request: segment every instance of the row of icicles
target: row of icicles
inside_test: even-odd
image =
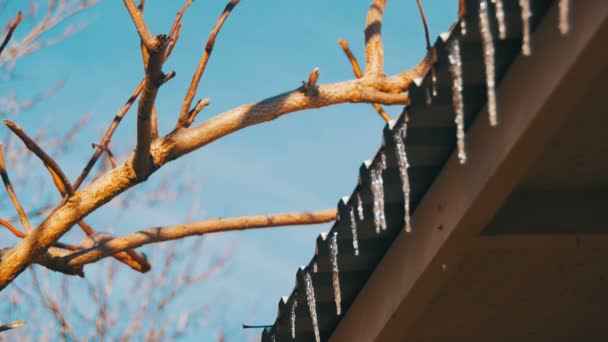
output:
[[[479,25],[482,41],[486,74],[487,104],[489,120],[492,127],[498,124],[495,83],[495,51],[488,10],[488,0],[481,0],[479,8]],[[453,107],[456,114],[455,122],[457,127],[457,142],[458,156],[460,163],[464,164],[466,160],[464,124],[464,114],[462,64],[459,39],[454,39],[449,45],[449,69],[452,79],[452,97]],[[410,184],[407,170],[409,166],[405,149],[405,140],[407,132],[407,116],[402,126],[393,128],[393,138],[395,145],[396,156],[404,197],[404,210],[405,232],[411,232],[410,205]],[[371,191],[373,199],[373,220],[376,233],[387,230],[387,226],[384,208],[384,200],[383,171],[387,169],[386,156],[382,151],[379,157],[379,163],[370,170]],[[337,232],[333,232],[329,238],[329,247],[333,289],[337,315],[341,315],[341,297],[338,262],[338,251]],[[320,336],[313,283],[310,273],[304,272],[304,278],[305,292],[316,341],[320,342]],[[527,57],[531,54],[530,21],[532,14],[529,0],[519,0],[523,25],[522,54]],[[357,217],[360,222],[365,219],[361,197],[358,192],[356,199],[356,208],[352,205],[348,210],[354,253],[355,257],[359,255],[357,227]],[[559,31],[563,36],[570,31],[569,16],[570,0],[560,0],[558,5],[559,11]],[[498,27],[498,38],[503,41],[507,36],[507,30],[502,0],[491,0],[495,7],[495,14]],[[291,303],[290,312],[291,338],[296,339],[296,311],[298,303],[297,295]],[[436,75],[432,73],[432,97],[437,96]],[[466,23],[463,19],[460,24],[461,35],[467,35]],[[427,104],[432,102],[430,95],[431,90],[427,89]],[[313,267],[313,272],[317,271],[316,263]]]
[[[376,234],[386,230],[387,226],[384,208],[384,190],[383,171],[387,169],[387,158],[384,152],[380,152],[378,163],[370,169],[370,184],[373,201],[373,220]],[[409,205],[410,187],[407,172],[408,165],[404,141],[407,128],[407,118],[401,127],[395,127],[393,135],[395,146],[395,152],[404,195],[405,227],[406,232],[411,232]],[[338,261],[338,233],[334,232],[323,238],[329,241],[329,256],[332,274],[332,282],[337,316],[341,315],[341,296]],[[355,257],[359,255],[359,251],[357,227],[357,219],[360,223],[365,219],[361,194],[357,193],[355,204],[347,208],[348,218],[351,230],[353,248]],[[316,341],[320,341],[316,303],[312,278],[309,272],[303,274],[305,292]],[[297,294],[291,303],[290,312],[291,338],[296,339],[296,309],[298,305]],[[312,269],[313,273],[317,272],[318,265],[313,262]]]
[[[487,109],[491,126],[497,126],[498,120],[496,98],[495,71],[495,50],[490,21],[488,0],[481,0],[479,4],[479,29],[482,41],[486,79],[487,99]],[[466,162],[464,123],[463,83],[462,76],[462,64],[460,50],[460,42],[457,38],[449,43],[449,69],[452,79],[452,99],[457,129],[457,139],[458,157],[461,164]],[[530,0],[518,0],[521,11],[522,27],[522,55],[529,56],[532,52],[530,19],[532,15]],[[562,35],[566,35],[570,30],[570,0],[559,0],[558,7],[558,29]],[[498,27],[498,37],[501,41],[507,38],[507,27],[505,21],[505,14],[503,6],[503,0],[491,0],[495,7],[495,17]],[[467,35],[466,20],[461,20],[460,25],[461,36]],[[436,96],[436,79],[433,74],[433,96]],[[427,90],[427,103],[431,104],[432,98],[428,95],[431,91]]]

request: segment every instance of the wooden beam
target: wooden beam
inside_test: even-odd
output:
[[[514,234],[580,234],[587,233],[608,234],[608,223],[606,219],[606,210],[608,206],[608,189],[574,189],[531,191],[517,191],[511,194],[485,229],[482,234],[487,235]]]
[[[608,54],[605,43],[608,39],[608,7],[603,0],[571,1],[573,29],[566,37],[561,36],[557,28],[557,3],[552,7],[534,34],[534,53],[528,57],[519,57],[504,77],[498,90],[499,113],[503,113],[502,121],[497,128],[490,128],[483,112],[467,134],[469,162],[463,166],[459,165],[457,158],[453,155],[415,212],[413,218],[414,232],[410,235],[401,232],[331,336],[331,341],[400,341],[407,337],[408,329],[415,321],[453,271],[449,266],[458,263],[465,249],[489,222],[508,195],[522,179],[552,137],[576,108],[576,102],[590,86],[605,86],[605,84],[591,84],[600,67],[605,67]]]

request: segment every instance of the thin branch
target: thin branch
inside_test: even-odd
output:
[[[359,64],[356,58],[350,49],[347,42],[343,39],[339,39],[338,42],[339,43],[350,62],[351,63],[354,75],[359,79],[363,77]],[[391,118],[384,110],[380,105],[376,103],[372,103],[372,106],[386,122],[390,122]]]
[[[16,28],[19,24],[21,22],[22,16],[22,12],[20,11],[19,10],[16,18],[15,21],[10,24],[7,34],[2,43],[0,46],[0,54],[2,53],[10,40]]]
[[[37,143],[33,140],[16,124],[9,120],[3,120],[3,123],[14,133],[20,138],[27,148],[41,160],[50,172],[55,182],[59,181],[63,186],[67,195],[69,196],[73,195],[73,190],[69,181],[57,163],[37,145]]]
[[[94,143],[92,143],[92,147],[94,148],[98,148],[105,152],[112,167],[112,168],[116,168],[117,165],[113,154],[109,147],[100,144]]]
[[[107,147],[114,133],[122,119],[131,107],[141,92],[143,88],[144,81],[142,80],[135,89],[130,97],[119,110],[112,121],[100,143],[97,145]],[[75,182],[73,187],[76,191],[86,178],[101,155],[105,151],[101,148],[97,148],[93,155]]]
[[[195,120],[197,116],[202,110],[203,109],[211,103],[210,99],[206,98],[207,99],[202,99],[198,101],[195,107],[189,113],[189,118],[187,123],[184,127],[190,127]]]
[[[76,252],[65,258],[67,264],[74,267],[95,262],[101,259],[125,250],[136,248],[148,244],[179,239],[190,236],[221,232],[259,228],[267,228],[283,226],[308,225],[330,222],[336,220],[337,212],[334,208],[322,211],[307,213],[292,213],[272,215],[265,215],[206,220],[187,224],[158,228],[152,228],[130,234],[107,241],[87,250]]]
[[[174,40],[178,37],[180,29],[182,24],[182,20],[183,16],[193,2],[193,0],[186,0],[181,10],[177,12],[177,13],[176,17],[168,34],[171,39]]]
[[[25,231],[29,233],[31,230],[31,226],[26,212],[17,197],[12,186],[10,179],[6,170],[6,167],[4,159],[3,148],[2,144],[0,142],[0,175],[5,186],[7,192],[12,203],[16,210],[19,217],[21,223],[25,229]],[[13,231],[8,226],[9,230]]]
[[[27,235],[26,233],[21,231],[17,228],[15,227],[9,222],[5,220],[0,218],[0,225],[4,226],[6,228],[17,237],[21,238],[25,238]]]
[[[190,108],[199,84],[214,47],[215,41],[217,36],[225,21],[230,14],[234,7],[238,4],[240,0],[230,0],[223,11],[209,35],[204,51],[197,68],[192,77],[192,79],[182,104],[177,127],[183,127],[188,123]]]
[[[129,13],[142,42],[148,50],[156,50],[158,46],[155,41],[156,40],[151,34],[146,25],[143,17],[143,13],[138,7],[133,0],[122,0]]]
[[[365,43],[366,65],[365,74],[371,76],[383,75],[384,54],[381,33],[383,14],[388,0],[372,0],[372,3],[368,12],[365,31]]]
[[[425,14],[421,2],[421,0],[417,0],[417,3],[419,10],[421,18],[424,28],[426,43],[426,47],[427,51],[431,49],[431,46],[429,32]]]
[[[25,320],[21,320],[12,322],[2,325],[0,325],[0,332],[1,332],[9,330],[23,326],[27,323],[26,322]]]

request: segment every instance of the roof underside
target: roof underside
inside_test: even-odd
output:
[[[482,44],[478,27],[478,12],[479,0],[466,1],[467,11],[466,19],[468,31],[463,37],[457,27],[436,41],[438,60],[436,65],[437,93],[429,103],[428,94],[433,86],[430,73],[422,80],[418,80],[409,90],[412,103],[394,123],[385,127],[383,144],[372,161],[364,163],[360,169],[359,183],[350,197],[341,199],[338,205],[340,217],[326,236],[337,233],[339,255],[338,261],[342,316],[336,314],[330,257],[329,238],[320,235],[316,242],[317,251],[308,265],[297,272],[296,286],[290,296],[280,300],[277,319],[272,327],[263,332],[261,341],[315,341],[313,327],[305,290],[305,274],[311,274],[321,340],[327,340],[351,305],[397,236],[404,233],[404,197],[397,159],[395,135],[408,119],[405,143],[408,156],[411,209],[413,213],[455,149],[456,137],[447,44],[454,39],[460,39],[460,47],[462,55],[465,123],[467,129],[486,105],[486,91]],[[602,112],[589,110],[590,118],[573,124],[578,125],[575,131],[590,130],[598,135],[574,136],[573,130],[565,130],[554,143],[562,148],[574,139],[584,140],[590,147],[587,153],[581,153],[577,148],[551,149],[535,167],[511,198],[484,232],[485,236],[512,233],[515,228],[532,234],[543,227],[504,221],[500,217],[507,217],[517,221],[518,215],[513,215],[513,211],[528,207],[526,201],[539,200],[533,196],[541,196],[558,202],[561,197],[548,196],[546,192],[529,194],[533,190],[552,188],[555,183],[567,184],[561,191],[571,191],[566,195],[575,200],[591,203],[588,196],[576,192],[580,185],[597,186],[590,179],[589,168],[595,154],[608,155],[608,144],[600,141],[602,125],[596,123]],[[465,332],[483,322],[490,322],[487,329],[509,329],[509,325],[488,314],[488,308],[501,303],[491,303],[490,298],[500,301],[489,288],[508,288],[503,276],[493,274],[487,262],[475,262],[489,260],[503,266],[502,271],[516,279],[518,269],[504,264],[518,258],[523,264],[534,251],[518,253],[515,257],[512,251],[499,253],[482,249],[465,257],[471,266],[454,278],[453,291],[437,299],[421,317],[418,331],[409,336],[420,338],[426,336],[423,332],[436,331],[438,322],[444,322],[454,335],[467,336]],[[508,31],[505,41],[495,38],[496,58],[496,80],[498,85],[513,62],[521,53],[522,37],[521,11],[518,1],[504,1],[505,19]],[[387,229],[376,234],[373,216],[373,200],[370,171],[376,168],[383,154],[386,158],[387,167],[382,174]],[[531,26],[533,31],[555,1],[550,0],[531,0],[532,10]],[[525,276],[537,279],[556,279],[562,275],[559,269],[547,269],[540,273],[532,264]],[[487,310],[464,316],[457,309],[476,301]],[[568,261],[568,265],[575,265],[577,255],[561,252],[547,255],[552,260]],[[351,209],[355,211],[358,240],[359,256],[354,254],[351,220]],[[469,284],[470,272],[488,272],[487,282]],[[608,167],[604,164],[593,173],[604,175],[597,180],[606,188],[608,181]],[[298,304],[295,308],[295,340],[291,332],[291,310],[295,300]],[[563,152],[577,161],[563,168]],[[359,220],[357,215],[358,197],[362,202],[364,220]],[[581,291],[573,277],[568,283],[572,292]],[[595,256],[608,261],[608,253],[604,250]],[[475,293],[478,297],[451,295],[460,293]],[[494,4],[490,3],[490,18],[494,19]],[[497,36],[496,22],[492,21],[493,36]],[[592,225],[587,225],[589,232],[602,228]],[[600,263],[587,266],[596,272]],[[558,226],[558,230],[573,229],[566,225]],[[452,305],[452,311],[444,309],[446,303]],[[542,286],[531,281],[527,286]],[[607,79],[605,72],[597,77]],[[521,298],[536,304],[532,298]],[[579,183],[569,174],[575,174]],[[523,284],[520,291],[527,291]]]

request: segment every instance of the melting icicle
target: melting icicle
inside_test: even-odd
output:
[[[357,256],[359,255],[358,237],[357,230],[357,225],[354,210],[353,206],[352,208],[351,206],[349,212],[350,216],[350,220],[352,236],[353,243],[354,255]]]
[[[305,273],[304,276],[306,294],[307,302],[310,313],[314,331],[316,342],[320,342],[320,337],[316,307],[316,302],[315,298],[314,289],[311,277],[309,273]]]
[[[396,155],[398,163],[399,171],[400,176],[402,184],[402,191],[404,194],[404,210],[405,232],[411,232],[410,207],[410,184],[407,170],[409,166],[405,149],[405,145],[403,139],[404,133],[402,132],[407,130],[407,125],[408,124],[404,123],[403,127],[398,130],[394,134],[394,138],[396,145]]]
[[[522,44],[522,53],[525,57],[531,55],[531,49],[530,26],[530,19],[532,15],[530,4],[529,0],[519,0],[519,4],[521,9],[522,29],[523,33]]]
[[[570,14],[570,0],[560,0],[558,4],[559,12],[559,21],[558,26],[559,30],[562,35],[566,35],[570,30],[570,24],[569,20]]]
[[[292,302],[290,310],[291,333],[292,339],[296,339],[296,310],[298,305],[297,294],[296,296]]]
[[[495,89],[495,50],[490,25],[488,10],[488,5],[486,0],[482,0],[480,3],[479,14],[479,22],[484,54],[484,61],[486,72],[487,103],[490,125],[495,127],[497,124],[496,92]]]
[[[362,221],[364,220],[364,214],[362,202],[360,193],[358,193],[357,196],[357,209],[359,220]]]
[[[431,71],[432,83],[432,94],[435,98],[437,95],[437,80],[435,67],[432,67]]]
[[[506,39],[507,33],[506,25],[505,20],[505,14],[502,0],[492,0],[493,3],[495,3],[495,13],[498,25],[499,39],[502,40]]]
[[[336,307],[336,313],[338,316],[341,315],[341,296],[339,275],[338,260],[338,253],[337,232],[334,232],[330,238],[329,244],[330,256],[330,260],[332,271],[332,277],[335,303]]]
[[[426,102],[427,105],[431,105],[432,103],[431,90],[429,88],[425,88]]]
[[[452,99],[456,117],[455,122],[457,126],[457,134],[458,156],[460,163],[463,164],[466,162],[465,139],[464,128],[464,115],[463,96],[462,91],[463,91],[462,68],[459,41],[460,40],[456,39],[449,44],[450,53],[449,51],[450,71],[452,78]]]
[[[386,167],[386,157],[383,152],[380,157],[380,161],[377,166],[370,171],[371,177],[371,185],[373,198],[373,202],[374,222],[376,233],[380,233],[380,230],[386,230],[386,222],[384,210],[384,193],[382,172]]]

